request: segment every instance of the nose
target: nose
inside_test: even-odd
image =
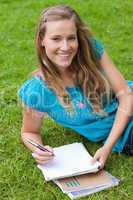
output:
[[[60,49],[64,51],[68,50],[69,48],[69,42],[67,40],[63,40],[61,46],[61,48]]]

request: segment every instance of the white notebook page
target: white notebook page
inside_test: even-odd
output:
[[[90,172],[98,171],[99,162],[97,162],[93,165],[91,165],[91,156],[87,151],[82,143],[72,143],[74,144],[70,144],[59,147],[54,148],[54,153],[55,155],[52,160],[48,163],[44,165],[38,165],[39,169],[41,169],[43,173],[46,180],[51,180],[59,178],[66,177],[73,175],[85,173]]]

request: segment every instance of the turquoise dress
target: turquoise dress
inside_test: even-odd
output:
[[[88,100],[83,93],[82,89],[78,86],[70,87],[65,87],[69,94],[75,111],[73,115],[70,115],[60,103],[57,97],[54,92],[48,86],[44,80],[42,80],[40,76],[35,76],[28,80],[20,87],[18,94],[22,102],[27,106],[40,112],[45,112],[54,120],[65,127],[72,129],[89,140],[95,142],[101,141],[105,142],[108,136],[113,125],[114,120],[118,105],[118,102],[115,95],[111,102],[111,103],[104,106],[104,111],[106,111],[108,115],[106,116],[101,116],[97,113],[92,112],[92,108],[91,104]],[[122,152],[124,146],[128,137],[130,131],[133,126],[133,118],[132,116],[129,122],[122,135],[114,146],[112,150],[118,152]],[[104,49],[100,42],[93,40],[92,45],[97,59],[101,59],[100,58],[104,51]],[[133,89],[133,81],[128,81],[128,85]]]

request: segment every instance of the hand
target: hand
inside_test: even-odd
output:
[[[47,146],[44,147],[50,151],[50,152],[39,150],[41,149],[36,148],[36,149],[32,154],[32,155],[35,159],[38,164],[45,164],[49,162],[54,156],[53,155],[53,151],[52,147],[51,147],[47,145]]]
[[[92,164],[93,163],[97,161],[99,161],[101,165],[100,164],[100,169],[103,169],[106,161],[111,151],[108,147],[104,146],[100,148],[96,151],[96,152],[92,160]]]

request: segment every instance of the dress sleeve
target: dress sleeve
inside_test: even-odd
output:
[[[92,47],[94,52],[94,56],[95,55],[97,60],[99,60],[104,52],[104,48],[100,41],[96,40],[94,37],[91,41]]]
[[[47,109],[45,105],[46,98],[45,95],[45,87],[44,89],[41,83],[40,85],[40,83],[34,76],[32,79],[28,80],[22,85],[18,91],[18,95],[22,103],[30,108],[34,109],[40,112],[47,112]]]

